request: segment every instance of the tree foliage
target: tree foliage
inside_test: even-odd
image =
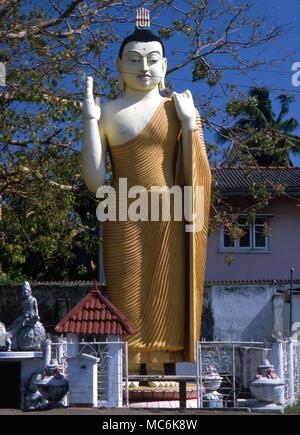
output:
[[[300,126],[298,120],[294,118],[283,119],[289,113],[289,104],[295,101],[294,97],[286,94],[282,94],[277,97],[280,103],[280,110],[277,117],[272,108],[272,103],[269,90],[265,88],[261,88],[253,87],[249,92],[248,98],[230,102],[227,106],[227,111],[233,118],[238,120],[230,128],[223,128],[221,139],[230,140],[233,144],[228,154],[227,162],[236,163],[255,163],[261,166],[288,166],[292,165],[290,153],[300,153],[300,137],[292,133]]]
[[[85,189],[81,177],[81,137],[82,127],[80,105],[83,95],[83,81],[88,74],[95,77],[95,94],[114,99],[119,93],[114,61],[120,41],[126,33],[132,31],[136,7],[149,3],[142,1],[104,0],[87,2],[78,0],[2,0],[0,4],[0,61],[6,65],[6,87],[0,87],[0,194],[2,209],[0,224],[0,280],[33,279],[63,279],[90,278],[95,275],[97,240],[96,204]],[[221,65],[230,62],[234,70],[242,72],[255,69],[261,64],[257,59],[251,60],[247,55],[248,50],[259,45],[265,45],[281,34],[279,27],[267,28],[263,17],[255,17],[249,2],[214,0],[188,1],[154,0],[150,9],[154,28],[172,46],[172,63],[168,70],[170,91],[172,74],[182,70],[191,80],[224,90]],[[208,91],[197,99],[205,125],[212,125],[210,121],[217,111]],[[178,40],[183,41],[184,51],[176,49]],[[190,74],[183,69],[190,66]]]

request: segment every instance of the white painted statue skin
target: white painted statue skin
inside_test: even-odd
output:
[[[122,58],[117,60],[117,66],[120,76],[120,81],[124,87],[124,96],[112,101],[108,102],[102,106],[93,98],[93,78],[88,76],[86,84],[86,93],[83,106],[83,116],[84,120],[83,137],[84,148],[83,153],[83,175],[86,186],[91,192],[95,193],[99,187],[105,183],[105,167],[107,142],[112,146],[125,144],[139,135],[150,121],[163,99],[159,92],[164,86],[164,79],[167,67],[167,59],[163,57],[162,45],[157,41],[145,42],[138,42],[132,41],[125,45]],[[185,180],[188,185],[190,170],[188,162],[189,132],[196,127],[196,112],[191,92],[188,90],[180,94],[176,92],[172,93],[178,117],[181,122]]]

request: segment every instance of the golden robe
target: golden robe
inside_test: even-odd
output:
[[[191,182],[195,193],[195,186],[204,186],[204,225],[202,231],[191,233],[185,232],[186,221],[175,221],[171,208],[171,221],[105,221],[104,226],[104,266],[109,299],[128,319],[136,329],[136,334],[128,339],[129,354],[136,356],[135,363],[148,362],[195,361],[196,353],[196,342],[200,337],[201,314],[205,267],[207,234],[210,203],[210,171],[199,116],[198,128],[191,131],[190,144],[190,154]],[[148,190],[153,186],[183,186],[184,181],[180,124],[173,100],[164,99],[143,131],[127,143],[109,147],[110,156],[113,172],[113,185],[119,195],[119,178],[127,178],[128,189],[134,186],[142,186]],[[117,220],[119,210],[117,205]],[[128,200],[128,204],[134,200]]]

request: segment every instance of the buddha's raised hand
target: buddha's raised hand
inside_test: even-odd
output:
[[[178,117],[183,124],[189,124],[192,128],[196,126],[196,111],[192,95],[190,91],[186,90],[185,92],[179,93],[173,92],[172,96],[174,100],[177,113]]]
[[[101,114],[100,102],[100,98],[98,96],[94,101],[93,90],[93,78],[91,77],[87,77],[86,81],[85,98],[84,96],[83,107],[83,118],[86,119],[95,119],[99,121]]]

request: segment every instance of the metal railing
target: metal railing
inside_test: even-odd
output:
[[[270,345],[264,342],[208,342],[197,342],[197,364],[198,386],[199,395],[197,405],[198,408],[218,407],[235,407],[240,406],[241,401],[252,399],[252,395],[249,388],[250,382],[255,377],[257,366],[264,358],[270,358],[271,353],[271,349]]]
[[[183,384],[189,382],[195,385],[197,393],[197,408],[218,407],[234,407],[241,406],[241,402],[253,399],[250,389],[250,382],[255,378],[257,367],[264,359],[268,359],[272,364],[272,348],[271,343],[261,342],[232,342],[205,341],[197,343],[197,357],[195,373],[182,377],[174,375],[172,379],[182,384],[181,397],[183,390]],[[120,388],[120,382],[123,382],[122,402],[124,406],[129,406],[129,385],[128,366],[128,350],[126,342],[94,341],[68,342],[64,339],[60,339],[58,343],[51,343],[51,357],[56,359],[61,366],[63,374],[68,378],[68,358],[82,354],[86,354],[98,358],[97,367],[97,383],[98,406],[102,406],[110,400],[111,391],[115,388]],[[286,382],[284,394],[285,403],[290,403],[300,395],[300,341],[282,341],[280,345],[282,350],[279,364],[282,368],[281,375]],[[158,374],[155,378],[162,381],[168,381],[167,377]],[[221,379],[217,380],[216,372],[220,375]],[[115,377],[111,376],[113,366]]]

